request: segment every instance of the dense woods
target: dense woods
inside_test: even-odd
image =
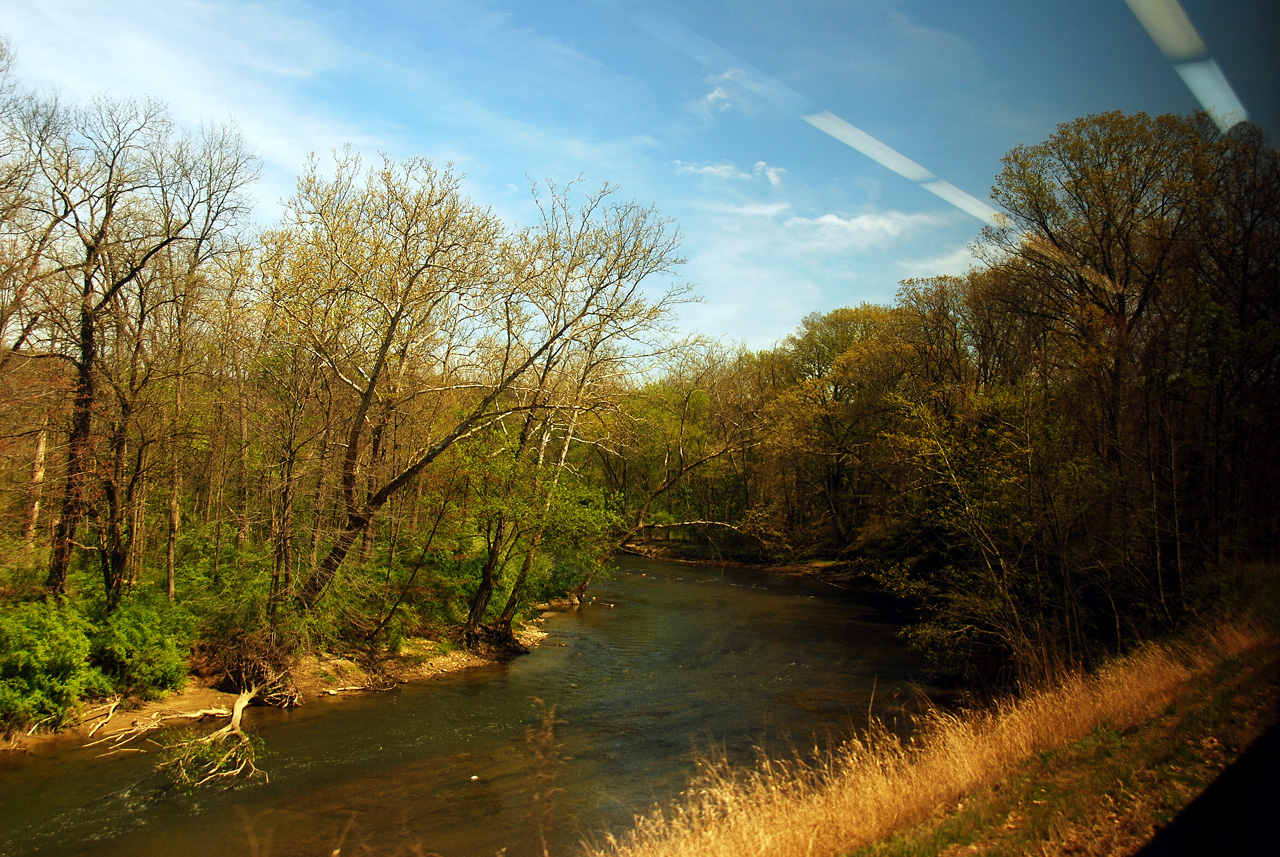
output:
[[[866,305],[807,316],[796,333],[763,353],[674,338],[669,327],[687,292],[670,279],[681,261],[676,226],[606,187],[535,188],[539,219],[517,229],[464,195],[460,176],[423,159],[364,161],[348,151],[309,162],[279,224],[256,229],[247,205],[258,165],[233,127],[175,128],[160,104],[102,99],[74,107],[26,91],[6,74],[0,152],[0,596],[0,717],[9,725],[60,720],[79,696],[114,691],[145,693],[181,682],[192,645],[204,666],[247,688],[275,675],[306,648],[395,649],[407,635],[451,635],[464,646],[512,645],[512,624],[535,603],[583,590],[619,545],[636,539],[715,558],[839,559],[919,612],[911,635],[944,664],[988,679],[1036,681],[1177,625],[1217,603],[1249,564],[1274,559],[1278,521],[1280,162],[1259,129],[1243,125],[1223,136],[1206,117],[1093,116],[1062,126],[1049,140],[1010,151],[993,193],[1007,215],[980,240],[984,266],[965,275],[904,282],[893,306]]]
[[[722,516],[779,553],[842,558],[914,607],[920,619],[909,633],[941,662],[990,678],[1035,682],[1180,625],[1243,594],[1256,569],[1275,558],[1280,520],[1276,494],[1280,283],[1280,161],[1258,128],[1242,125],[1223,136],[1206,118],[1107,114],[1063,124],[1048,141],[1009,152],[993,191],[1006,217],[985,231],[979,249],[985,264],[965,275],[904,282],[893,306],[863,306],[807,316],[798,332],[767,353],[742,355],[705,386],[707,428],[739,450],[720,471],[701,474],[673,496],[673,520]],[[717,405],[726,413],[752,413],[746,442],[716,421]]]

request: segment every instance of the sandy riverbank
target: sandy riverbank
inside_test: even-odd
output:
[[[304,657],[290,669],[290,676],[298,694],[298,704],[321,704],[345,694],[384,691],[401,684],[421,682],[494,663],[499,659],[459,649],[444,651],[437,641],[419,638],[406,641],[396,655],[383,658],[373,670],[351,658],[327,653]],[[192,674],[184,688],[156,700],[121,700],[116,704],[100,702],[86,705],[76,722],[56,732],[15,733],[0,742],[0,752],[50,752],[132,730],[144,722],[173,720],[175,724],[192,722],[192,713],[209,712],[209,717],[229,716],[238,694],[218,690],[208,678]],[[527,648],[534,648],[546,635],[535,621],[516,631],[517,640]],[[252,714],[248,713],[246,722],[251,724]]]

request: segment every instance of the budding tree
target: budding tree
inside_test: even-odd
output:
[[[94,456],[95,424],[104,379],[120,395],[120,381],[102,360],[107,351],[144,351],[144,328],[156,318],[157,278],[172,276],[176,258],[188,270],[208,255],[211,246],[245,209],[244,190],[256,175],[256,163],[238,136],[223,129],[206,129],[194,137],[177,132],[158,103],[99,99],[85,109],[67,110],[52,102],[35,103],[23,119],[23,142],[33,167],[27,212],[47,234],[41,264],[42,304],[51,318],[49,348],[68,343],[64,356],[72,369],[73,396],[61,513],[54,534],[52,560],[46,586],[53,593],[63,593],[76,530],[86,514]],[[108,602],[114,605],[123,583],[123,557],[114,555],[103,567]],[[118,468],[105,468],[104,493],[120,492]]]
[[[316,604],[359,539],[385,504],[454,444],[483,430],[501,416],[526,407],[512,392],[591,326],[625,325],[662,311],[645,298],[642,282],[675,266],[678,234],[651,211],[632,204],[611,204],[608,186],[590,197],[578,212],[558,203],[541,229],[510,237],[493,215],[465,198],[451,169],[439,170],[423,159],[389,160],[366,171],[360,159],[348,153],[336,156],[333,176],[324,177],[314,162],[301,179],[284,227],[272,238],[281,263],[270,285],[273,302],[289,317],[293,336],[312,350],[347,396],[344,420],[345,445],[340,488],[343,521],[327,553],[297,593],[305,610]],[[385,429],[394,417],[411,418],[415,448],[401,460],[390,462],[375,455]]]

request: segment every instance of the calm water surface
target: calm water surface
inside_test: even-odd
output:
[[[720,570],[622,558],[616,575],[591,590],[595,600],[575,612],[550,616],[543,625],[549,636],[534,653],[503,664],[379,694],[352,696],[288,711],[249,709],[245,723],[265,739],[269,780],[192,798],[164,793],[152,772],[153,754],[96,759],[78,748],[23,756],[0,755],[0,855],[330,855],[341,841],[343,854],[492,855],[504,848],[510,857],[542,853],[531,818],[536,769],[526,736],[540,716],[531,696],[556,706],[561,763],[557,768],[553,839],[560,854],[584,840],[627,829],[634,815],[678,794],[695,771],[695,758],[722,755],[749,764],[759,746],[782,754],[839,740],[865,722],[874,683],[877,712],[908,697],[922,666],[897,638],[893,618],[833,587],[759,571]]]

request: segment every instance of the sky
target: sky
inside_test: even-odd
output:
[[[256,218],[264,227],[276,220],[310,152],[323,157],[348,144],[368,158],[424,156],[464,174],[464,191],[515,227],[534,221],[530,182],[617,186],[617,197],[650,206],[679,225],[686,262],[675,276],[702,299],[680,311],[679,327],[754,349],[770,348],[796,329],[804,315],[867,302],[891,303],[902,279],[967,271],[991,205],[989,191],[1009,149],[1046,140],[1060,123],[1103,111],[1185,113],[1213,104],[1222,125],[1243,115],[1280,138],[1280,3],[1264,0],[1071,0],[1029,3],[1022,0],[655,0],[411,0],[254,2],[230,0],[0,0],[0,34],[11,40],[21,81],[76,104],[96,96],[157,98],[185,125],[233,121],[262,160]]]

